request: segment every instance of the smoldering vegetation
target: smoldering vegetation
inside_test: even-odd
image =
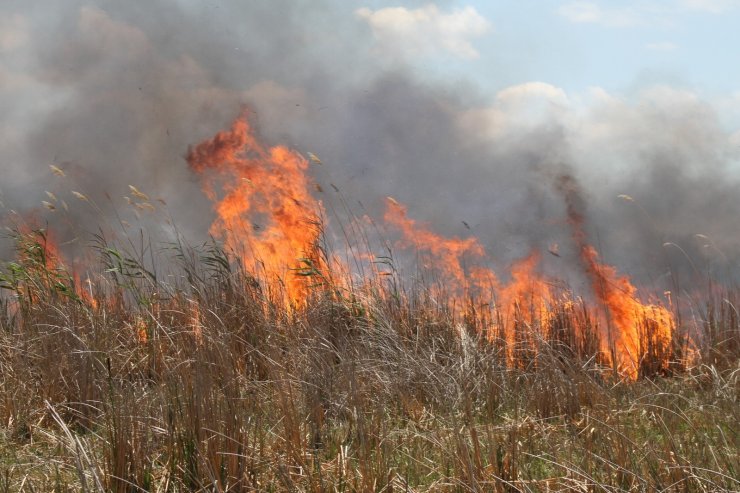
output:
[[[598,89],[580,99],[546,83],[527,83],[490,93],[458,83],[422,79],[412,66],[376,55],[363,24],[351,24],[351,8],[326,2],[275,2],[263,3],[167,4],[8,2],[1,8],[13,13],[18,45],[0,62],[2,124],[0,201],[8,235],[2,246],[0,326],[0,489],[50,491],[494,491],[599,490],[732,491],[738,489],[738,360],[740,337],[735,284],[738,264],[737,135],[726,130],[714,106],[689,91],[657,86],[621,99]],[[246,269],[238,253],[207,237],[215,210],[185,160],[188,149],[231,121],[245,110],[265,140],[320,157],[309,162],[315,196],[331,212],[313,249],[290,274],[305,279],[307,296],[301,303],[285,303],[285,285]],[[479,239],[493,268],[506,282],[510,266],[534,251],[542,253],[537,273],[550,279],[561,297],[545,309],[524,293],[505,307],[454,295],[447,280],[420,263],[404,272],[400,265],[423,255],[395,250],[382,227],[367,273],[330,269],[334,252],[349,258],[348,266],[366,263],[352,248],[376,234],[386,195],[407,203],[409,215],[446,238]],[[609,309],[598,302],[582,256],[586,244],[597,246],[603,260],[631,276],[644,299],[652,295],[671,314],[670,333],[657,335],[648,311],[635,314],[635,381],[619,371]],[[569,204],[558,185],[566,175],[578,187],[577,203]],[[569,206],[581,216],[577,239],[569,222]]]
[[[718,292],[678,322],[696,336],[689,346],[677,328],[669,342],[655,337],[647,318],[640,322],[640,379],[631,382],[607,366],[597,310],[576,299],[556,305],[543,314],[525,298],[515,302],[513,339],[490,331],[491,321],[471,306],[463,318],[443,300],[430,296],[432,286],[408,285],[397,277],[379,276],[350,291],[330,280],[340,273],[314,272],[303,276],[311,291],[303,303],[285,306],[280,288],[255,277],[215,244],[194,248],[179,243],[168,250],[179,270],[166,272],[150,261],[150,253],[114,244],[99,236],[95,251],[100,263],[88,270],[92,280],[80,282],[54,261],[54,253],[42,231],[16,235],[17,260],[3,271],[2,283],[14,296],[4,297],[0,325],[1,390],[0,485],[7,490],[84,491],[508,491],[591,490],[735,491],[737,487],[740,328],[736,292]]]

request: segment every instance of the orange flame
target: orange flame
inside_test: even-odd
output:
[[[581,259],[591,280],[593,289],[598,299],[607,308],[615,329],[610,337],[615,347],[618,368],[634,379],[638,376],[643,350],[640,346],[647,336],[662,345],[667,345],[672,336],[673,316],[665,307],[652,304],[644,304],[637,299],[637,290],[627,276],[620,276],[614,267],[600,263],[595,249],[588,244],[581,247]],[[644,331],[650,331],[652,334],[640,334]]]
[[[403,235],[403,239],[399,244],[403,247],[413,247],[422,253],[427,252],[428,256],[425,260],[429,262],[428,266],[438,273],[442,281],[446,283],[453,296],[461,297],[472,287],[464,267],[464,259],[469,258],[481,258],[485,256],[485,251],[477,238],[446,238],[434,233],[407,216],[407,207],[389,196],[386,203],[385,221],[399,229]],[[494,284],[498,284],[495,275],[490,271],[478,271],[478,276],[470,280],[485,279]]]
[[[198,345],[203,345],[203,327],[201,319],[201,315],[199,307],[196,301],[192,300],[189,300],[189,325],[191,329],[193,336],[195,340]]]
[[[281,284],[288,301],[297,302],[306,298],[308,285],[305,278],[319,273],[322,264],[317,247],[320,230],[321,204],[312,197],[306,171],[309,165],[307,160],[294,151],[282,146],[265,148],[256,139],[245,115],[241,115],[232,124],[230,129],[222,132],[189,150],[187,160],[191,169],[201,176],[207,196],[216,203],[217,218],[210,229],[213,235],[224,239],[227,246],[240,254],[246,269],[263,274],[269,288]],[[222,189],[223,198],[214,190],[218,185]]]
[[[91,308],[96,309],[99,307],[99,303],[92,290],[93,283],[89,277],[86,277],[83,282],[79,269],[75,267],[73,270],[73,275],[75,290],[78,297]]]
[[[89,277],[83,282],[81,273],[84,269],[79,259],[68,261],[62,253],[55,235],[53,231],[48,229],[43,230],[34,226],[35,219],[28,218],[22,222],[16,224],[17,229],[23,239],[19,253],[18,260],[28,268],[36,271],[42,284],[47,288],[53,290],[63,285],[71,284],[78,299],[93,309],[98,308],[99,303],[90,289],[85,290],[85,283],[90,288],[91,284]],[[61,285],[57,281],[62,281]]]
[[[551,297],[550,285],[536,270],[540,260],[540,252],[532,251],[529,255],[515,262],[511,269],[511,281],[499,291],[498,295],[501,300],[501,306],[510,307],[515,303],[526,303],[529,307],[529,311],[533,316],[528,319],[529,324],[534,323],[534,318],[544,319],[549,311],[549,304]]]
[[[336,256],[326,260],[318,248],[323,210],[321,203],[313,198],[309,190],[313,188],[307,174],[309,162],[297,153],[283,146],[265,147],[256,138],[246,116],[242,115],[226,130],[190,149],[187,158],[190,168],[200,176],[206,194],[213,201],[217,217],[211,228],[211,233],[223,239],[228,247],[238,254],[247,271],[261,274],[266,287],[280,286],[280,296],[290,306],[304,302],[309,294],[307,279],[314,276],[345,287],[351,285],[352,269]],[[493,271],[479,264],[487,259],[485,249],[477,238],[443,237],[409,217],[407,207],[388,197],[384,220],[402,233],[399,247],[415,249],[425,268],[437,276],[430,289],[431,294],[451,304],[458,315],[468,316],[476,304],[495,308],[498,319],[489,321],[508,342],[515,342],[522,327],[538,327],[544,333],[550,320],[556,315],[554,305],[569,302],[555,299],[549,282],[537,271],[541,255],[535,251],[513,265],[509,283],[501,283]],[[649,341],[670,341],[673,324],[671,312],[662,306],[641,303],[628,277],[619,275],[614,267],[601,263],[595,249],[588,243],[575,180],[562,176],[558,185],[566,200],[569,222],[582,266],[589,278],[596,298],[603,305],[608,332],[605,350],[612,348],[612,364],[630,377],[638,377],[646,331]],[[550,245],[550,253],[559,257],[557,245]],[[487,295],[492,298],[493,304],[485,303]],[[321,163],[313,155],[312,162]]]
[[[139,344],[146,345],[149,339],[148,332],[148,327],[146,321],[141,316],[137,315],[132,323],[127,324],[133,332],[133,334]]]
[[[511,269],[511,281],[507,284],[502,284],[493,271],[479,263],[487,258],[485,249],[477,238],[448,238],[435,233],[408,217],[406,207],[394,199],[388,197],[385,220],[400,230],[403,236],[398,245],[402,247],[413,247],[423,255],[428,267],[432,268],[440,277],[447,296],[453,300],[459,315],[468,315],[469,303],[482,303],[488,297],[492,297],[498,314],[504,317],[499,333],[509,341],[513,342],[512,324],[507,319],[516,317],[518,321],[534,326],[535,320],[546,318],[550,296],[550,286],[536,271],[540,258],[539,252],[534,251],[524,258],[514,263]],[[468,260],[474,263],[469,267],[464,264]]]
[[[640,343],[646,339],[641,331],[649,331],[653,333],[646,335],[651,339],[656,339],[665,346],[670,341],[674,322],[671,312],[663,306],[644,304],[637,299],[637,290],[626,276],[619,275],[614,267],[600,262],[598,252],[588,243],[584,225],[584,217],[579,208],[578,185],[572,177],[562,176],[558,185],[565,197],[569,224],[571,225],[573,238],[578,248],[582,264],[591,282],[592,288],[597,298],[606,308],[613,327],[609,324],[609,342],[613,344],[617,359],[616,366],[632,378],[638,377],[642,354]]]

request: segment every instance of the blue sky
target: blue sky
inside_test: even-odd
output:
[[[699,5],[697,1],[693,6],[678,1],[562,2],[524,0],[516,2],[472,2],[481,15],[492,20],[493,30],[480,41],[480,66],[472,70],[482,82],[487,78],[500,77],[500,72],[491,71],[496,58],[503,57],[506,66],[521,78],[546,81],[570,91],[581,91],[590,86],[598,85],[609,90],[628,91],[637,85],[664,83],[686,87],[712,95],[736,91],[740,77],[740,10],[733,2]]]
[[[733,94],[740,87],[740,1],[702,0],[583,1],[521,0],[514,2],[478,1],[444,2],[436,6],[440,17],[450,16],[470,8],[488,25],[486,31],[458,32],[459,37],[466,40],[478,55],[471,57],[441,49],[434,53],[426,53],[420,64],[422,68],[447,77],[468,77],[482,88],[495,89],[530,81],[543,81],[562,88],[569,93],[584,91],[593,86],[627,94],[647,85],[664,84],[691,90],[712,98]],[[372,7],[374,14],[393,7],[389,3],[376,2]],[[433,4],[404,6],[400,7],[410,13],[428,8]],[[406,36],[394,38],[393,43],[398,47],[414,28],[407,26]],[[399,4],[394,5],[400,16]]]

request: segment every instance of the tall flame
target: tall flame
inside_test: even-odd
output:
[[[96,309],[99,304],[91,288],[92,282],[87,276],[83,281],[84,262],[77,258],[69,261],[61,251],[58,240],[52,230],[46,230],[32,226],[37,221],[33,218],[26,218],[25,220],[15,224],[21,239],[18,250],[18,260],[31,272],[38,277],[39,286],[51,291],[72,288],[77,298],[91,308]],[[33,297],[34,293],[27,293]]]
[[[645,330],[653,332],[649,337],[658,340],[664,345],[671,341],[673,316],[665,307],[652,304],[644,304],[638,300],[635,287],[626,276],[619,275],[614,267],[600,262],[598,251],[588,243],[584,225],[585,219],[581,210],[578,186],[573,177],[561,176],[558,185],[565,198],[568,218],[572,231],[573,239],[578,249],[581,262],[589,278],[595,295],[608,311],[609,341],[614,347],[617,367],[632,377],[637,377],[642,357],[641,343],[645,338],[641,331]]]
[[[297,153],[283,146],[265,147],[257,139],[244,113],[226,130],[190,149],[186,158],[190,168],[200,176],[206,194],[213,201],[217,217],[210,232],[223,239],[228,247],[238,254],[248,271],[260,274],[267,287],[282,286],[283,300],[292,305],[303,302],[308,295],[307,276],[328,274],[341,285],[348,287],[352,269],[337,258],[326,259],[317,246],[321,229],[322,205],[308,192],[312,188],[308,175],[309,162]],[[509,281],[504,283],[484,264],[487,259],[484,247],[477,238],[444,237],[409,217],[407,207],[388,197],[384,217],[387,223],[402,233],[397,246],[406,249],[413,248],[425,268],[435,276],[429,288],[432,295],[454,307],[455,313],[466,317],[479,306],[494,307],[496,317],[485,322],[509,342],[520,344],[521,327],[537,327],[544,332],[556,314],[555,305],[573,301],[555,299],[549,281],[538,273],[539,252],[534,251],[513,265]],[[670,341],[673,323],[672,314],[662,306],[642,303],[628,277],[619,275],[614,267],[602,263],[596,250],[588,242],[584,227],[583,207],[575,179],[565,176],[559,179],[558,187],[566,200],[568,219],[582,267],[589,279],[607,328],[605,352],[612,351],[612,363],[630,377],[638,377],[646,331],[650,332],[649,341]],[[551,247],[550,253],[557,254],[557,247]],[[311,160],[318,163],[318,158],[310,155]]]
[[[485,250],[476,237],[462,238],[445,238],[431,231],[408,216],[407,207],[389,196],[386,203],[385,221],[402,232],[403,238],[399,245],[403,247],[412,247],[423,253],[429,253],[425,259],[427,267],[431,267],[443,281],[448,289],[448,295],[460,297],[468,293],[471,287],[471,282],[479,279],[469,279],[464,267],[464,260],[469,259],[480,259],[485,256]],[[491,271],[479,272],[480,280],[486,280],[495,285],[499,283]]]
[[[230,128],[190,149],[187,158],[190,168],[200,176],[207,196],[215,202],[217,217],[210,230],[213,235],[224,239],[227,246],[240,254],[245,267],[264,276],[269,286],[281,284],[289,301],[296,302],[305,299],[307,282],[291,270],[306,269],[303,274],[311,274],[321,262],[316,246],[320,233],[321,204],[312,197],[309,191],[310,184],[306,172],[309,164],[301,155],[283,146],[266,148],[257,140],[244,113],[233,122]],[[219,197],[217,187],[221,188],[223,196]]]

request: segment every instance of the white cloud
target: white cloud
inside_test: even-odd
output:
[[[629,27],[647,25],[671,25],[677,16],[699,12],[718,14],[740,6],[740,0],[652,0],[648,1],[632,0],[620,2],[621,6],[614,6],[617,2],[578,0],[569,2],[557,8],[557,13],[568,20],[575,23],[588,23],[597,24],[607,27]]]
[[[355,14],[369,24],[379,45],[383,50],[396,54],[404,54],[414,56],[445,52],[460,58],[473,59],[478,57],[478,53],[470,41],[488,32],[491,27],[490,23],[471,6],[445,13],[440,11],[436,5],[431,4],[417,9],[408,9],[404,7],[393,7],[376,10],[365,8],[358,9]]]
[[[671,42],[667,41],[663,41],[659,42],[654,42],[646,44],[646,49],[653,51],[665,52],[674,51],[679,47],[677,45]]]
[[[560,122],[567,118],[567,114],[571,111],[571,104],[567,95],[563,89],[543,82],[534,81],[507,87],[497,93],[493,104],[489,107],[473,109],[461,115],[459,122],[460,127],[465,135],[485,135],[491,138],[505,140],[505,136],[516,135],[549,123]]]
[[[603,15],[601,8],[597,5],[591,2],[577,2],[562,6],[557,10],[560,14],[573,22],[584,23],[596,22],[600,21]]]
[[[595,2],[585,1],[575,1],[562,6],[557,10],[559,14],[574,23],[592,23],[599,24],[611,27],[626,27],[641,24],[643,20],[639,13],[629,7],[607,9],[603,8]]]
[[[686,160],[684,172],[698,173],[720,154],[732,155],[734,159],[740,158],[740,149],[732,146],[740,140],[740,131],[733,135],[720,126],[720,113],[740,114],[740,104],[733,110],[728,102],[705,101],[693,92],[666,86],[655,86],[645,89],[634,97],[626,99],[598,87],[592,88],[583,94],[568,94],[561,88],[541,82],[528,82],[500,90],[490,106],[468,110],[459,116],[458,124],[462,134],[485,140],[498,149],[511,145],[531,145],[531,136],[543,129],[560,128],[570,145],[572,163],[596,180],[601,176],[599,169],[593,169],[592,162],[618,170],[639,170],[645,163],[645,157],[660,154],[685,156]]]
[[[498,92],[496,96],[496,102],[499,104],[520,106],[535,101],[546,102],[553,105],[568,105],[568,98],[564,90],[547,83],[536,81],[524,83],[506,88]]]
[[[685,9],[703,11],[716,14],[721,13],[730,9],[736,7],[740,4],[737,0],[682,0],[681,4]]]

